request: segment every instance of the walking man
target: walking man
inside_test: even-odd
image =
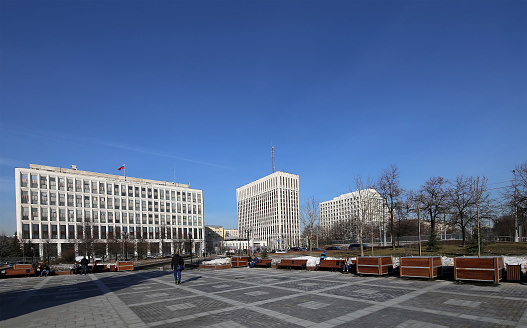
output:
[[[171,264],[171,269],[173,270],[174,274],[175,284],[181,284],[181,271],[184,270],[184,261],[183,257],[180,256],[179,253],[175,253],[175,254],[172,259]]]
[[[88,268],[89,260],[84,256],[80,263],[81,265],[81,271],[82,269],[81,274],[87,275],[86,274],[88,270]]]

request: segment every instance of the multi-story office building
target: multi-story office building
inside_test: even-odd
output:
[[[38,254],[51,253],[51,256],[59,256],[66,251],[81,255],[97,253],[107,253],[123,256],[168,254],[177,251],[203,252],[204,248],[204,207],[202,190],[192,189],[183,184],[98,173],[77,170],[76,165],[69,169],[30,164],[29,168],[15,168],[17,234],[24,241],[39,245]]]
[[[251,245],[257,247],[283,248],[300,245],[299,210],[299,175],[282,172],[275,172],[269,175],[237,189],[238,227],[240,238],[247,238],[251,241]]]
[[[328,201],[319,203],[320,225],[322,231],[328,231],[339,224],[346,223],[346,227],[348,231],[348,237],[354,239],[358,240],[360,222],[362,221],[363,225],[371,228],[372,224],[383,231],[383,220],[386,216],[386,208],[384,207],[385,201],[379,193],[373,189],[366,189],[343,194]]]

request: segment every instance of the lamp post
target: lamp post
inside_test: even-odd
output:
[[[516,172],[517,171],[513,170],[514,178],[514,200],[515,210],[515,214],[514,231],[515,229],[514,236],[514,242],[519,242],[518,225],[518,211],[517,192],[517,183]]]
[[[190,263],[192,264],[193,259],[192,255],[193,257],[192,253],[193,253],[192,247],[193,249],[192,240],[192,233],[189,233],[190,249],[190,255],[191,259]]]

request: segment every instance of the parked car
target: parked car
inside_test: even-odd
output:
[[[342,250],[342,248],[337,246],[329,246],[331,247],[327,247],[326,250]]]
[[[315,247],[310,250],[314,251],[322,251],[322,249],[317,247]]]
[[[360,244],[358,243],[354,243],[349,245],[348,250],[360,250]],[[371,245],[366,243],[363,243],[363,249],[371,249]]]
[[[276,253],[287,253],[287,251],[285,250],[276,250]]]

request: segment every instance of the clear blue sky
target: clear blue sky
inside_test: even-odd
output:
[[[271,173],[271,145],[275,146],[275,169],[300,175],[300,202],[313,195],[322,202],[349,191],[355,176],[375,178],[392,163],[400,167],[402,187],[417,188],[431,176],[486,175],[493,186],[503,186],[515,165],[527,161],[527,1],[75,1],[0,1],[0,232],[12,233],[16,230],[14,167],[28,167],[30,163],[62,167],[75,164],[82,170],[119,175],[117,168],[125,163],[127,176],[169,181],[175,180],[205,191],[205,223],[237,226],[236,188]]]

